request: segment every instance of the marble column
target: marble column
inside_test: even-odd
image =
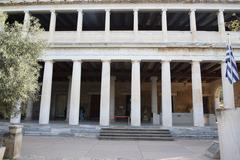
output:
[[[131,125],[134,126],[141,126],[141,87],[140,70],[140,61],[138,60],[133,60],[132,63],[132,67],[131,84]]]
[[[110,9],[106,9],[105,12],[105,41],[108,41],[109,40],[110,26]]]
[[[50,42],[53,41],[53,37],[55,32],[56,22],[56,14],[55,10],[52,10],[51,13],[50,22],[49,33],[50,31],[50,36],[49,40]]]
[[[223,61],[221,64],[221,69],[222,81],[223,97],[224,108],[235,108],[234,94],[234,90],[233,86],[228,80],[225,75],[226,75],[226,63]]]
[[[30,14],[28,10],[26,11],[24,11],[24,19],[23,28],[23,32],[27,32],[30,26]]]
[[[198,61],[193,61],[192,64],[192,94],[193,112],[193,118],[194,126],[196,126],[200,127],[204,126],[204,120],[203,103],[202,88],[201,73],[200,62]]]
[[[166,42],[168,38],[167,35],[167,9],[162,9],[162,31],[163,41],[165,41]]]
[[[25,120],[29,120],[28,121],[32,120],[32,116],[33,106],[33,101],[31,100],[29,100],[27,104],[26,113],[26,115]]]
[[[136,33],[138,30],[138,9],[134,9],[134,32]]]
[[[225,28],[224,15],[223,11],[225,10],[221,9],[220,9],[218,13],[218,28],[221,38],[222,41],[224,42],[226,38],[225,37]]]
[[[100,107],[100,125],[103,126],[109,126],[110,120],[110,71],[111,69],[110,60],[103,60],[102,63],[102,68],[101,85],[101,90]]]
[[[81,61],[77,60],[75,61],[73,61],[73,69],[72,74],[71,91],[70,102],[69,119],[69,125],[78,125],[79,123],[79,118],[80,102],[80,98],[81,80]]]
[[[110,9],[106,9],[105,12],[105,32],[109,32],[110,30]]]
[[[153,117],[153,124],[155,125],[159,125],[160,123],[160,121],[158,111],[158,105],[157,98],[158,100],[157,91],[157,77],[151,77],[151,105]]]
[[[41,100],[40,107],[39,120],[39,124],[47,124],[49,123],[50,107],[51,99],[52,83],[53,65],[53,61],[49,60],[47,61],[45,61],[44,69],[43,80],[42,89]]]
[[[115,76],[111,76],[111,80],[110,84],[111,82],[110,91],[110,119],[114,121],[115,111],[115,83],[116,77]]]
[[[16,104],[16,105],[10,118],[10,123],[15,124],[19,124],[21,121],[21,103],[19,100]]]
[[[168,61],[162,61],[162,125],[165,127],[172,127],[172,102],[171,85],[171,77],[170,62]]]
[[[196,39],[196,33],[197,29],[196,24],[196,18],[195,13],[196,9],[191,9],[190,12],[190,27],[192,35],[192,41],[195,41]]]
[[[78,13],[77,26],[77,41],[81,40],[80,39],[80,36],[82,31],[82,27],[83,15],[81,8],[79,11],[78,9]]]
[[[68,86],[68,94],[67,107],[66,116],[66,120],[64,121],[69,121],[70,106],[71,90],[72,78],[70,77],[67,78],[69,79]]]

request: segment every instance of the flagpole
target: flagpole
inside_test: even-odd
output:
[[[229,58],[230,59],[231,71],[231,81],[232,83],[231,84],[233,85],[233,77],[232,64],[232,58]],[[231,34],[227,33],[228,37],[228,43],[227,41],[228,45],[227,44],[228,48],[228,49],[232,49],[230,48],[231,46],[230,35]],[[229,56],[231,57],[231,55]]]

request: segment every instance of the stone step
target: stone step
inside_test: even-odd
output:
[[[125,130],[132,131],[170,131],[168,129],[164,129],[152,128],[117,128],[111,127],[113,128],[101,128],[101,130],[109,130],[107,131],[111,130],[115,130],[113,131],[120,130],[122,131],[123,130],[127,131]]]
[[[144,134],[140,133],[136,134],[129,134],[115,133],[100,133],[100,136],[118,136],[125,137],[123,136],[128,137],[136,137],[134,136],[139,137],[172,137],[171,134]]]
[[[139,131],[131,130],[133,131],[129,130],[103,130],[100,132],[105,133],[126,133],[133,134],[137,133],[150,134],[170,134],[170,131],[148,131],[150,130],[143,131]]]
[[[100,131],[99,135],[99,139],[111,139],[122,140],[120,139],[127,140],[173,140],[173,138],[169,130],[165,129],[146,128],[101,128]]]
[[[127,137],[111,136],[99,136],[99,139],[102,140],[157,140],[161,141],[159,140],[164,141],[172,141],[174,140],[173,137]]]

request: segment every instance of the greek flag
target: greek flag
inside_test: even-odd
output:
[[[231,84],[232,84],[238,81],[239,79],[238,71],[236,62],[234,57],[233,54],[232,48],[230,44],[227,45],[226,58],[226,77]]]

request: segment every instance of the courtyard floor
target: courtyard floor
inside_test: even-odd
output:
[[[209,146],[213,140],[186,140],[164,141],[120,141],[100,140],[93,138],[66,137],[55,137],[33,136],[24,136],[23,139],[22,156],[21,160],[209,160],[204,155],[205,151]]]

